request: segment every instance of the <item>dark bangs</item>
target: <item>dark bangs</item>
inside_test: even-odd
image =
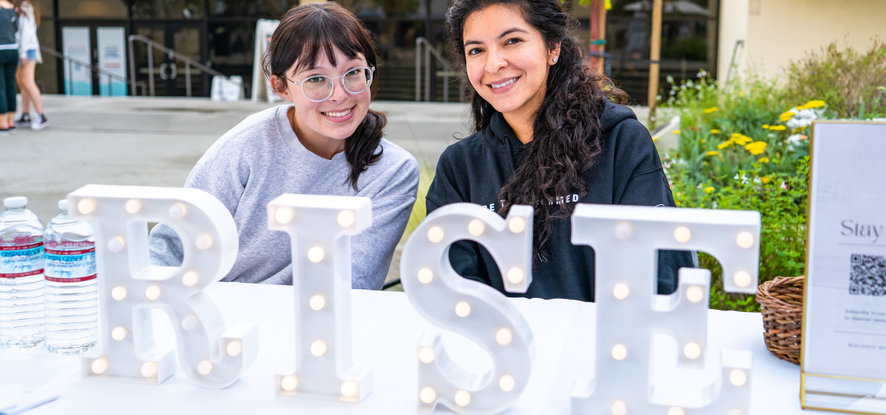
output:
[[[296,64],[296,71],[314,68],[322,53],[333,66],[338,65],[333,52],[337,49],[349,58],[357,58],[360,53],[365,57],[368,66],[377,67],[377,59],[375,50],[368,32],[352,14],[334,2],[302,5],[288,11],[273,34],[266,56],[265,73],[286,77],[286,71]],[[377,85],[372,83],[373,96]]]

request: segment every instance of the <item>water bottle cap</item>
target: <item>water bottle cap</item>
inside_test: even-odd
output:
[[[59,210],[67,211],[68,209],[68,203],[67,199],[63,199],[59,200],[57,205]]]
[[[18,208],[22,208],[27,206],[28,201],[27,197],[21,196],[10,197],[4,198],[3,203],[5,208],[9,209]]]

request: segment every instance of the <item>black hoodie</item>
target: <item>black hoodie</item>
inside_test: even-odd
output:
[[[591,168],[582,175],[588,186],[588,193],[580,198],[578,190],[566,195],[560,195],[568,205],[579,203],[668,206],[674,206],[674,201],[656,149],[647,130],[629,108],[608,101],[600,118],[604,133],[601,153]],[[499,208],[498,193],[522,159],[526,147],[517,138],[500,113],[495,113],[488,127],[448,147],[439,158],[435,177],[426,196],[426,204],[428,213],[443,205],[459,202],[476,203],[496,212]],[[461,241],[450,248],[450,260],[455,270],[465,277],[483,282],[510,296],[549,298],[565,298],[586,301],[594,301],[594,252],[589,246],[576,246],[571,243],[571,222],[569,218],[554,220],[551,225],[552,232],[546,248],[547,262],[534,261],[531,285],[525,294],[511,294],[504,291],[502,279],[495,262],[486,250],[474,242]],[[661,251],[659,255],[658,293],[669,294],[676,290],[677,270],[681,267],[694,267],[694,254],[689,251]]]

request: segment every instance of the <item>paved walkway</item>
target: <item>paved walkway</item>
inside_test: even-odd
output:
[[[9,136],[0,136],[0,198],[15,195],[23,195],[29,198],[29,205],[45,224],[56,212],[57,201],[85,184],[109,184],[163,186],[181,186],[191,168],[210,145],[222,134],[250,114],[276,104],[243,102],[215,102],[200,98],[115,98],[50,96],[44,98],[45,111],[50,122],[49,127],[39,132],[19,127]],[[373,108],[388,113],[389,122],[385,136],[411,152],[421,161],[434,165],[439,155],[447,145],[455,141],[453,136],[467,131],[461,120],[467,116],[465,105],[456,104],[398,102],[375,102]]]
[[[217,138],[250,114],[277,104],[244,102],[214,102],[204,98],[133,98],[73,97],[50,95],[44,97],[44,108],[51,125],[40,132],[18,127],[12,135],[0,136],[0,198],[17,195],[28,196],[30,207],[45,224],[57,213],[57,201],[85,184],[106,184],[178,187],[183,184],[190,170],[205,151]],[[409,151],[421,162],[432,168],[445,147],[468,134],[469,107],[465,104],[375,101],[371,108],[388,113],[386,137]],[[395,278],[399,272],[396,258],[387,279]],[[641,121],[646,121],[646,108],[634,108]],[[672,144],[659,140],[659,146]]]
[[[0,136],[0,198],[15,195],[23,195],[29,198],[29,205],[45,224],[56,214],[56,201],[85,184],[108,184],[181,187],[193,165],[217,138],[250,114],[276,104],[244,102],[214,102],[204,98],[137,98],[71,97],[47,94],[44,98],[45,111],[50,121],[49,127],[39,132],[19,127],[9,136]],[[376,101],[371,106],[388,114],[387,138],[408,150],[421,162],[433,167],[444,148],[467,134],[469,114],[468,105],[455,103],[428,103]],[[643,122],[646,117],[645,108],[634,108]]]

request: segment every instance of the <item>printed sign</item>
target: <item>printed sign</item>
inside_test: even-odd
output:
[[[886,414],[886,365],[881,363],[886,361],[886,206],[886,165],[881,161],[886,154],[886,123],[866,122],[815,122],[813,126],[811,173],[809,196],[807,271],[803,329],[802,394],[803,407],[852,412]]]
[[[62,32],[63,54],[72,60],[65,60],[63,69],[64,77],[64,87],[66,95],[92,95],[92,82],[91,69],[87,65],[91,64],[90,53],[91,47],[88,27],[63,27]]]
[[[103,71],[99,75],[99,91],[101,96],[124,96],[127,94],[126,89],[126,53],[125,30],[123,27],[101,27],[97,28],[98,60],[99,68]],[[108,73],[114,75],[109,77]]]
[[[270,85],[270,81],[265,77],[263,69],[264,58],[270,42],[273,33],[279,24],[279,20],[273,20],[261,19],[257,21],[256,27],[254,63],[252,82],[252,102],[257,102],[263,98],[270,102],[279,101],[280,99],[273,91]]]

